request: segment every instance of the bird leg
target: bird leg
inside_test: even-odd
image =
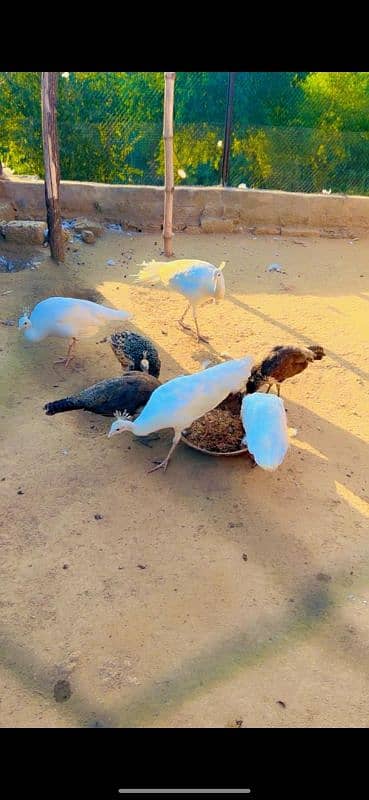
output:
[[[280,394],[280,384],[277,382],[270,380],[268,384],[268,388],[266,392],[267,393],[269,393],[273,385],[275,385],[277,389],[277,394],[279,398]]]
[[[196,310],[194,306],[192,306],[192,311],[196,329],[197,339],[198,342],[202,341],[208,343],[209,339],[201,335],[199,331],[196,313]],[[190,302],[184,312],[182,316],[178,321],[178,323],[183,329],[191,331],[191,326],[185,325],[183,321],[191,306]]]
[[[192,307],[193,316],[195,324],[197,335],[197,340],[198,342],[202,341],[206,343],[208,343],[210,339],[201,335],[200,334],[197,319],[195,306]]]
[[[150,473],[157,470],[162,468],[165,472],[167,468],[168,463],[173,452],[179,442],[181,437],[181,433],[178,434],[176,433],[173,439],[172,445],[168,454],[166,458],[161,462],[153,461],[158,465],[147,471]]]
[[[63,360],[63,358],[59,359],[55,362],[54,363],[64,364],[65,368],[67,368],[72,360],[76,357],[74,351],[76,346],[77,340],[74,336],[68,348],[67,356]]]
[[[190,308],[190,305],[192,304],[189,303],[186,308],[182,316],[178,321],[178,323],[183,329],[187,330],[191,330],[190,326],[186,325],[185,325],[183,321]]]

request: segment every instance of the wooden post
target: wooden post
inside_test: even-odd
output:
[[[42,123],[43,145],[45,172],[45,193],[48,233],[51,254],[55,261],[64,262],[64,239],[61,221],[60,202],[59,197],[60,177],[59,154],[56,117],[56,112],[58,77],[58,72],[41,72]]]
[[[173,256],[173,210],[174,188],[173,146],[173,120],[174,94],[175,72],[165,72],[164,111],[163,133],[164,147],[165,179],[164,220],[163,228],[164,248],[164,252],[166,256]]]
[[[232,128],[233,106],[234,92],[235,72],[230,72],[229,74],[228,87],[226,116],[225,125],[224,140],[222,166],[221,179],[222,186],[226,186],[228,182],[230,148]]]

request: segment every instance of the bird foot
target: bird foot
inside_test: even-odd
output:
[[[178,324],[183,330],[187,330],[192,332],[191,326],[187,325],[180,320],[178,320]]]
[[[188,331],[192,334],[191,335],[195,337],[198,343],[202,342],[207,344],[210,341],[209,337],[206,337],[199,334],[195,333],[191,327],[191,326],[185,324],[180,320],[178,320],[178,325],[184,330]]]
[[[152,462],[158,466],[156,466],[148,470],[148,474],[162,468],[165,472],[167,468],[169,460],[167,457],[165,460],[160,462],[156,460]]]
[[[64,365],[65,368],[69,368],[68,367],[71,362],[75,357],[74,355],[63,358],[60,358],[52,363],[62,365]]]

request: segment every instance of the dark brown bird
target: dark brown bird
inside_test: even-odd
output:
[[[138,415],[148,401],[154,390],[160,385],[160,381],[154,377],[144,372],[131,371],[116,378],[108,379],[102,381],[81,391],[78,395],[67,397],[47,404],[43,407],[47,415],[53,415],[67,411],[82,410],[105,416],[113,417],[116,411],[125,411],[132,416]]]
[[[267,392],[269,392],[272,385],[276,384],[278,397],[280,394],[280,384],[287,379],[296,375],[306,369],[309,363],[315,360],[321,360],[325,355],[323,347],[316,345],[312,345],[307,348],[291,346],[275,346],[263,360],[252,368],[250,377],[246,386],[246,393],[250,394],[259,390],[263,385],[268,384]]]

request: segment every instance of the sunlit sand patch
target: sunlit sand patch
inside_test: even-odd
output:
[[[335,481],[335,485],[336,489],[338,495],[344,499],[353,509],[360,512],[364,516],[369,518],[369,502],[363,499],[339,482]]]
[[[290,433],[290,438],[292,438],[291,444],[301,450],[303,450],[323,460],[328,461],[328,457],[326,456],[320,451],[307,442],[294,437],[292,433]]]

